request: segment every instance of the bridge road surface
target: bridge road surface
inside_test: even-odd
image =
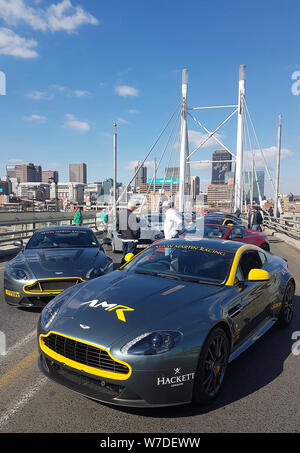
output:
[[[219,399],[209,406],[196,408],[188,405],[169,408],[149,409],[133,409],[106,405],[83,397],[45,378],[37,367],[36,326],[41,309],[16,309],[5,304],[3,294],[3,272],[5,261],[0,261],[0,330],[7,334],[7,354],[0,357],[0,433],[158,433],[162,434],[183,433],[192,433],[291,432],[300,432],[300,355],[296,356],[290,351],[295,342],[292,338],[292,333],[300,330],[300,252],[283,242],[277,241],[270,237],[271,251],[288,259],[290,269],[296,279],[296,307],[292,324],[288,329],[282,329],[275,326],[242,355],[228,366],[225,384]],[[120,262],[120,254],[113,254],[114,262]],[[110,248],[106,252],[112,256]]]

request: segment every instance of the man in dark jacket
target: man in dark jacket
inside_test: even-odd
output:
[[[250,217],[250,229],[254,230],[258,230],[261,231],[261,226],[263,222],[263,218],[257,206],[254,206]]]
[[[126,254],[131,253],[135,254],[140,234],[139,220],[136,216],[134,212],[137,206],[135,201],[129,201],[127,209],[120,210],[117,220],[116,229],[121,238],[122,242],[123,255],[122,257],[121,266],[126,262],[125,259]]]

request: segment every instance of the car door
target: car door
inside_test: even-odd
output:
[[[235,346],[239,346],[258,330],[261,325],[266,322],[270,314],[268,307],[270,281],[249,281],[248,276],[251,269],[260,269],[264,267],[258,251],[252,250],[247,250],[241,255],[236,274],[236,285],[238,294],[236,298],[230,302],[227,308],[227,312],[233,323],[237,333],[237,337],[235,342]]]

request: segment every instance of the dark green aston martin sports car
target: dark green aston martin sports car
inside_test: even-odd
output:
[[[174,239],[157,243],[140,253],[119,270],[66,290],[47,305],[43,311],[38,325],[39,363],[40,369],[50,378],[79,393],[103,402],[136,407],[146,407],[176,405],[193,401],[197,403],[207,402],[215,398],[221,390],[228,362],[236,358],[277,322],[286,326],[291,322],[294,306],[295,281],[289,271],[286,261],[255,246],[231,241]]]
[[[66,226],[68,227],[55,227],[43,228],[36,230],[22,251],[14,258],[7,263],[4,272],[4,292],[6,302],[11,305],[27,307],[36,306],[44,307],[48,302],[65,289],[96,277],[113,270],[113,264],[111,258],[107,257],[96,236],[90,228]]]

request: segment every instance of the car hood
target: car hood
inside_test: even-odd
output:
[[[108,347],[120,338],[132,332],[144,333],[151,329],[157,328],[161,322],[166,326],[165,320],[172,316],[173,320],[178,315],[178,329],[181,324],[181,313],[190,309],[192,314],[194,305],[199,304],[199,300],[223,291],[223,287],[212,285],[198,284],[174,280],[153,276],[136,274],[124,271],[116,271],[80,285],[63,304],[56,322],[51,329],[82,340]],[[207,305],[204,309],[207,317]]]
[[[87,271],[92,268],[94,262],[97,256],[101,251],[97,248],[81,248],[77,249],[57,249],[25,250],[23,255],[25,263],[35,278],[41,278],[74,277],[79,277],[86,274]]]

